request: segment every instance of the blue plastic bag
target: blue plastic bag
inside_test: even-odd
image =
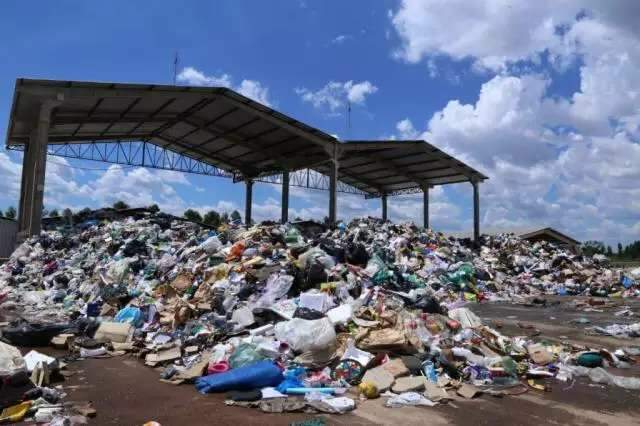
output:
[[[249,390],[271,386],[277,386],[283,379],[282,373],[273,361],[269,360],[264,360],[222,373],[209,375],[195,379],[195,385],[198,391],[204,394],[209,393],[230,391],[231,390]]]
[[[304,387],[304,383],[300,380],[306,375],[306,371],[303,367],[298,367],[293,369],[287,370],[284,374],[284,380],[277,386],[277,390],[282,393],[286,393],[288,388],[297,388]]]
[[[139,308],[132,306],[127,306],[119,311],[115,317],[115,322],[128,323],[135,327],[139,327],[143,322],[143,318],[141,310]]]
[[[625,289],[627,289],[634,285],[635,283],[636,282],[632,279],[628,277],[623,275],[621,281]]]

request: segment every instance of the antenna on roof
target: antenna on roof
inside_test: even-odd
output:
[[[175,52],[173,64],[173,85],[176,85],[177,77],[177,72],[179,60],[178,51],[176,50]]]
[[[347,106],[346,123],[347,127],[346,131],[347,137],[346,139],[351,139],[351,104],[349,100],[347,100]]]

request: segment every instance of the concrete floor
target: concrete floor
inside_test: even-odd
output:
[[[580,379],[572,385],[553,380],[551,393],[532,390],[522,395],[499,398],[485,395],[473,400],[456,400],[447,405],[420,408],[410,407],[392,409],[384,407],[382,398],[359,403],[357,410],[345,415],[319,415],[330,425],[441,425],[450,424],[469,425],[540,425],[544,424],[583,425],[639,425],[640,393],[619,388],[593,384],[586,379]],[[108,359],[90,359],[70,364],[68,368],[75,373],[62,384],[68,393],[67,400],[91,400],[98,412],[97,417],[90,421],[89,425],[140,425],[153,419],[164,425],[287,425],[291,422],[318,417],[312,414],[266,414],[254,409],[224,406],[224,395],[199,395],[192,385],[175,386],[158,382],[158,371],[143,366],[139,360],[126,356]],[[542,307],[529,307],[507,304],[484,304],[471,306],[489,325],[498,324],[502,333],[509,335],[523,335],[534,331],[517,325],[532,326],[541,331],[541,337],[603,346],[613,349],[624,346],[640,346],[640,339],[624,340],[585,334],[583,325],[572,325],[569,320],[579,317],[586,317],[596,324],[626,321],[612,316],[616,309],[610,309],[603,313],[579,311],[567,305],[570,298],[561,298],[559,304]],[[629,370],[618,370],[615,374],[640,376],[640,365]],[[640,303],[629,303],[640,315]]]

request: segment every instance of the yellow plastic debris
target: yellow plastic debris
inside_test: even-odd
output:
[[[0,423],[11,422],[17,422],[22,420],[25,416],[32,403],[31,401],[27,401],[19,404],[8,407],[3,410],[0,414]]]

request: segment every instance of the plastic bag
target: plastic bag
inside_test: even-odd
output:
[[[447,274],[446,279],[450,282],[457,285],[462,288],[471,281],[475,274],[474,269],[472,265],[467,263],[463,263],[456,271]]]
[[[284,380],[277,386],[276,390],[282,393],[286,393],[288,388],[297,388],[305,386],[302,380],[306,374],[306,370],[301,367],[290,369],[284,373]]]
[[[221,249],[222,248],[222,244],[218,238],[217,236],[211,236],[199,245],[199,248],[209,254],[211,254],[215,253]]]
[[[480,318],[475,314],[467,308],[458,308],[449,310],[448,314],[449,318],[453,319],[457,321],[461,324],[463,328],[473,328],[481,326],[482,322]]]
[[[260,361],[265,359],[265,357],[257,351],[255,346],[251,344],[246,343],[238,346],[229,358],[229,365],[234,369]]]
[[[25,361],[20,352],[16,347],[6,344],[0,341],[0,377],[5,376],[11,376],[21,371],[25,371],[26,367]]]
[[[231,390],[248,390],[271,386],[277,386],[283,380],[283,376],[280,370],[273,361],[266,360],[221,373],[197,378],[194,384],[200,393],[224,392]]]
[[[135,328],[143,324],[143,319],[141,309],[133,306],[127,306],[119,311],[114,318],[116,322],[132,324]]]
[[[335,331],[331,321],[327,318],[316,320],[306,320],[298,318],[276,324],[275,329],[275,335],[278,340],[286,342],[294,351],[303,352],[317,350],[325,350],[330,345],[334,343],[336,339]]]
[[[235,243],[234,243],[230,250],[229,254],[226,258],[227,261],[236,260],[241,258],[243,253],[245,249],[245,241],[241,240]]]
[[[317,247],[313,247],[301,255],[300,254],[299,259],[300,267],[304,270],[311,267],[312,264],[317,261],[326,269],[331,269],[335,266],[335,262],[332,257],[328,255],[325,251]]]
[[[288,275],[275,273],[271,275],[267,281],[265,292],[260,298],[257,303],[257,307],[271,307],[275,302],[277,300],[285,296],[291,288],[294,278]]]
[[[601,367],[591,368],[579,366],[571,369],[571,373],[577,376],[588,376],[594,383],[604,383],[610,385],[615,385],[625,389],[636,390],[640,390],[640,378],[636,377],[628,377],[612,375],[602,368]]]
[[[434,406],[437,404],[429,400],[424,397],[416,392],[405,392],[398,395],[394,395],[386,401],[385,406],[393,408],[397,408],[405,406],[416,406],[420,405],[425,406]]]
[[[125,258],[113,263],[109,268],[107,272],[107,277],[114,283],[122,283],[125,279],[130,269],[130,263],[135,259]]]
[[[178,259],[174,256],[169,254],[164,254],[157,263],[157,270],[162,273],[165,273],[172,269],[176,264]]]
[[[17,346],[37,347],[44,346],[48,346],[52,338],[68,329],[71,325],[67,324],[49,324],[27,323],[23,323],[16,326],[3,329],[2,336],[11,343]]]
[[[365,269],[365,271],[372,279],[373,283],[377,285],[384,283],[387,279],[389,275],[388,269],[386,265],[383,261],[378,255],[374,255],[369,260]]]

